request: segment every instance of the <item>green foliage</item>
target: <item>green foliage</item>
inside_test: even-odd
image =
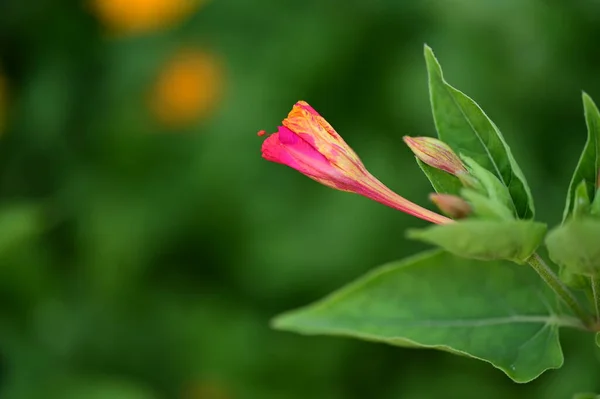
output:
[[[34,239],[39,235],[47,228],[48,221],[44,220],[43,208],[40,204],[22,202],[21,203],[5,204],[0,207],[0,230],[3,234],[0,234],[0,254],[5,254],[24,242]]]
[[[584,217],[591,213],[590,203],[590,199],[589,194],[587,188],[587,184],[583,179],[575,190],[574,195],[574,199],[572,207],[572,216],[575,218]]]
[[[598,395],[594,393],[578,393],[573,396],[572,399],[600,399],[600,395]]]
[[[546,224],[525,220],[499,221],[475,220],[466,220],[455,223],[433,226],[424,229],[414,230],[409,230],[407,234],[409,238],[431,243],[459,256],[482,260],[509,260],[521,264],[526,262],[543,240],[546,230]]]
[[[514,219],[514,213],[508,208],[502,204],[474,190],[465,188],[460,192],[462,197],[464,197],[470,204],[473,210],[473,217],[479,217],[490,220],[497,220],[502,221]]]
[[[481,166],[470,157],[462,156],[463,159],[467,166],[471,176],[473,177],[477,184],[475,188],[477,190],[499,206],[510,210],[515,208],[514,207],[508,188],[491,172]]]
[[[563,223],[576,206],[575,199],[578,186],[583,181],[588,198],[594,199],[600,178],[600,113],[596,105],[592,99],[588,94],[583,93],[582,98],[583,98],[584,112],[587,128],[588,136],[584,148],[577,165],[569,186],[566,204],[563,217]]]
[[[566,268],[573,273],[584,274],[590,276],[600,276],[600,219],[589,218],[584,218],[570,219],[562,225],[550,231],[546,239],[546,243],[551,259],[558,264]]]
[[[447,83],[443,77],[442,70],[430,47],[425,46],[425,57],[427,65],[431,103],[435,122],[439,138],[452,147],[455,152],[472,158],[486,169],[494,173],[508,189],[512,198],[512,206],[520,218],[532,218],[534,214],[533,200],[529,188],[521,171],[497,127],[473,100]]]
[[[73,382],[69,389],[65,392],[58,392],[55,397],[50,399],[124,399],[156,399],[156,395],[150,393],[147,389],[118,381],[107,381],[97,377],[95,378],[83,378]]]
[[[559,266],[559,279],[569,287],[574,289],[581,290],[589,289],[590,283],[589,278],[585,276],[575,272],[564,266]]]
[[[412,348],[434,348],[483,360],[502,370],[515,382],[527,382],[537,377],[546,369],[562,367],[562,351],[558,337],[558,328],[564,325],[598,332],[598,324],[568,287],[585,290],[597,309],[600,305],[597,277],[600,273],[598,245],[600,241],[600,220],[591,220],[591,214],[597,210],[591,202],[586,178],[573,191],[573,218],[550,233],[546,240],[551,258],[561,266],[560,279],[536,252],[547,233],[546,224],[531,220],[534,214],[533,199],[522,173],[498,129],[475,102],[443,80],[441,67],[427,45],[425,51],[428,72],[431,104],[439,137],[461,156],[469,173],[465,176],[456,177],[416,161],[437,192],[462,196],[467,219],[408,231],[409,238],[432,244],[443,249],[387,265],[312,305],[280,316],[272,324],[277,328],[308,334],[340,335]],[[550,305],[554,302],[539,285],[542,281],[553,291],[557,299],[569,308],[575,318]],[[596,126],[597,108],[591,117],[589,102],[586,106],[587,126]],[[590,157],[586,148],[575,177],[583,171]],[[539,280],[531,279],[531,269],[524,267],[527,262],[538,275]],[[438,160],[434,151],[427,155],[435,166]],[[596,173],[593,184],[600,184]],[[589,282],[582,275],[593,276]]]
[[[326,334],[352,337],[401,346],[439,349],[487,361],[518,382],[530,381],[548,369],[560,367],[564,361],[558,338],[558,327],[562,325],[576,326],[578,322],[550,307],[552,302],[530,269],[504,262],[483,262],[461,258],[441,251],[434,251],[384,266],[371,272],[366,276],[310,306],[280,316],[272,323],[276,328],[308,334]]]
[[[594,197],[594,199],[590,207],[590,213],[591,215],[600,217],[600,188],[598,188]]]
[[[427,165],[417,158],[415,158],[420,169],[425,174],[435,191],[439,193],[455,195],[459,195],[462,187],[463,186],[460,180],[455,176],[442,170]]]

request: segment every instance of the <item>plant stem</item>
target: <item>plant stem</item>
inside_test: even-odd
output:
[[[533,268],[544,281],[554,292],[573,312],[586,326],[591,326],[593,323],[588,312],[582,307],[574,295],[563,283],[552,270],[537,253],[534,253],[528,260],[529,265]]]
[[[597,277],[591,277],[591,285],[593,296],[593,302],[595,307],[596,317],[596,322],[600,322],[600,279]]]

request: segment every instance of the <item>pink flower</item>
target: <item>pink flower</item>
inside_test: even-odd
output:
[[[323,118],[306,102],[300,101],[293,108],[276,133],[271,134],[262,144],[262,157],[270,161],[286,165],[323,184],[338,190],[356,193],[379,202],[385,205],[428,221],[439,224],[451,222],[452,220],[422,207],[409,201],[393,192],[367,171],[359,158],[327,121]]]

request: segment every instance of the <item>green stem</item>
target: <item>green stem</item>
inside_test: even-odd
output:
[[[593,302],[595,307],[596,317],[596,322],[600,322],[600,279],[597,277],[591,277],[591,285],[593,296]]]
[[[529,265],[533,268],[544,281],[555,293],[573,312],[586,326],[591,326],[593,323],[588,312],[582,307],[574,295],[563,283],[552,270],[537,253],[534,253],[528,260]]]

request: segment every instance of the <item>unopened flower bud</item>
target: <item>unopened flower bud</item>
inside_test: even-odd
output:
[[[469,216],[472,210],[470,205],[463,199],[459,197],[454,195],[446,194],[432,193],[429,197],[432,202],[445,214],[450,217],[454,219],[463,219]]]
[[[414,137],[404,136],[403,139],[415,155],[419,159],[426,164],[437,169],[443,170],[453,175],[458,176],[462,174],[468,174],[466,167],[460,159],[447,144],[437,139],[429,137]]]
[[[398,195],[369,173],[358,156],[326,120],[304,101],[299,101],[292,109],[277,131],[266,138],[261,147],[262,157],[270,161],[286,165],[300,172],[318,182],[332,188],[361,195],[393,208],[437,224],[451,223],[451,219],[422,207]]]

